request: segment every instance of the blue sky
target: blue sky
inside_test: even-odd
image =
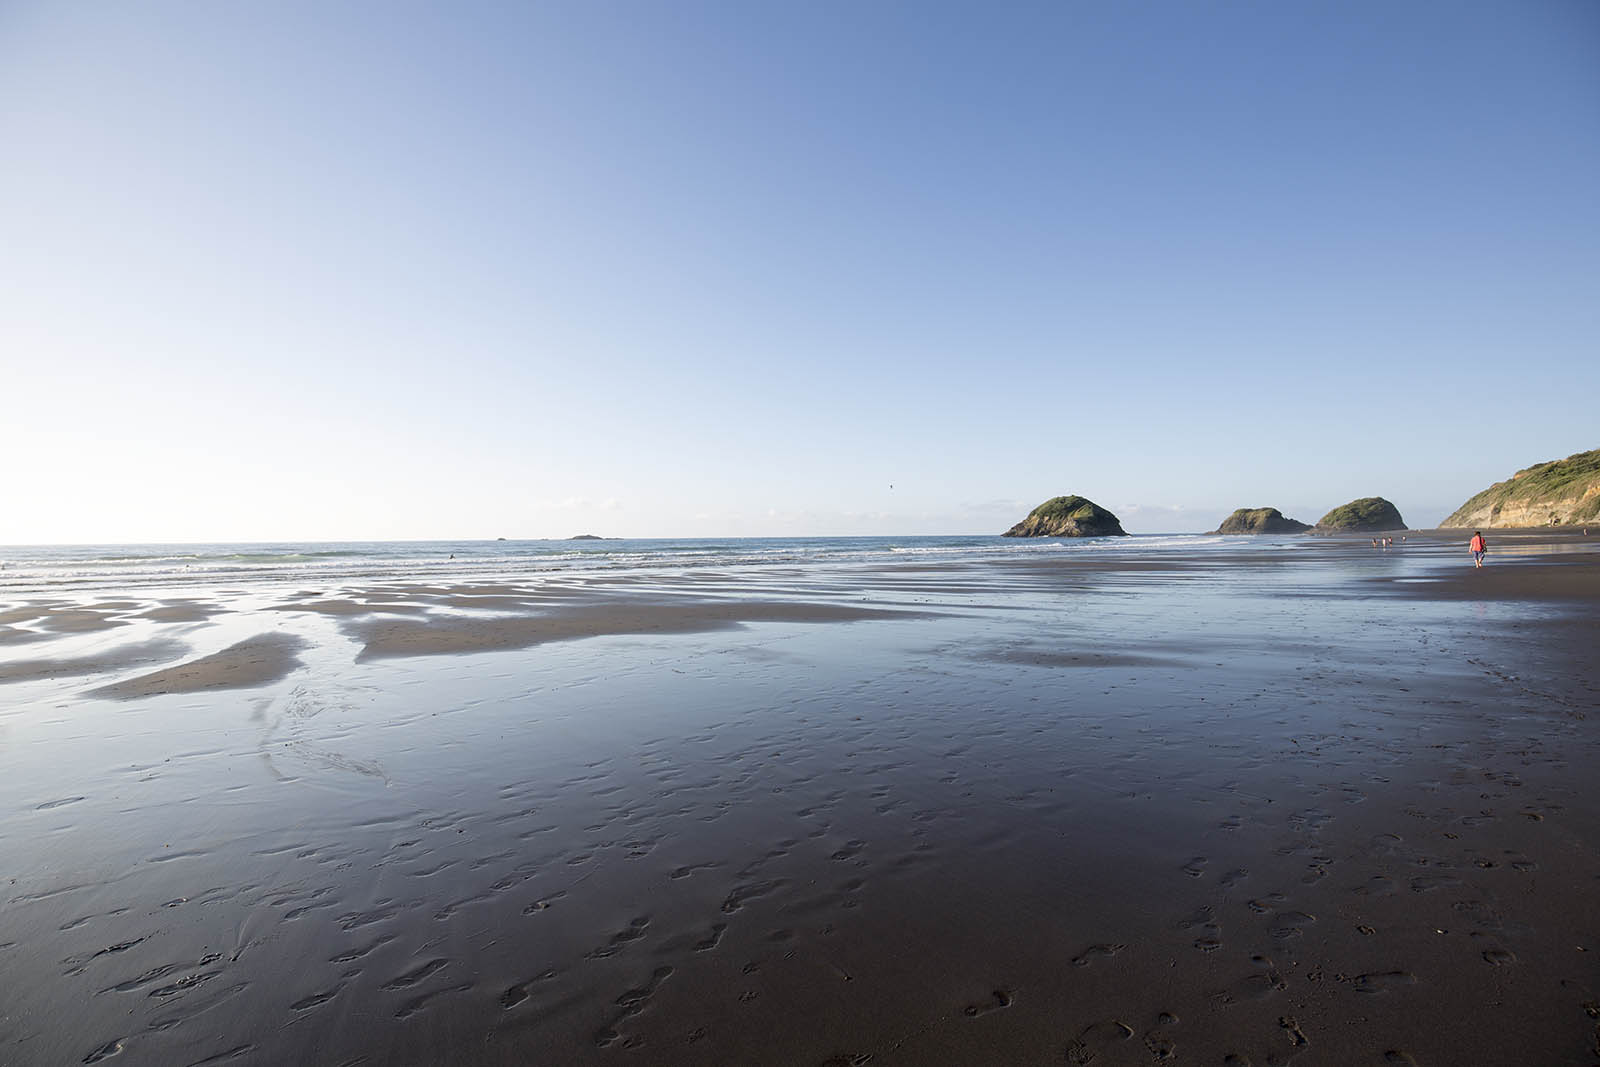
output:
[[[1355,496],[1387,495],[1413,525],[1431,525],[1473,492],[1525,465],[1600,445],[1600,6],[1587,0],[1473,3],[1174,3],[9,4],[0,9],[0,407],[10,432],[0,542],[237,539],[999,532],[1045,497],[1076,491],[1114,509],[1134,532],[1209,528],[1232,507],[1274,505],[1306,521]]]

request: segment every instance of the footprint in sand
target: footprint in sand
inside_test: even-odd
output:
[[[1458,887],[1462,884],[1459,879],[1449,875],[1439,874],[1429,874],[1413,877],[1410,881],[1410,887],[1413,892],[1418,893],[1428,892],[1441,888],[1453,888]]]
[[[291,1004],[290,1009],[297,1012],[304,1012],[319,1006],[333,999],[344,987],[345,983],[341,982],[330,989],[311,994]]]
[[[1213,909],[1209,906],[1201,906],[1190,917],[1178,923],[1179,929],[1192,930],[1199,930],[1199,935],[1194,942],[1194,947],[1205,952],[1214,951],[1221,947],[1220,933],[1221,927],[1214,919]]]
[[[532,914],[546,910],[557,900],[567,896],[566,891],[562,890],[549,895],[530,904],[523,909],[523,915]]]
[[[712,926],[707,937],[694,945],[694,951],[703,952],[715,950],[718,946],[727,927],[726,923],[717,923]]]
[[[1255,974],[1249,975],[1234,984],[1229,988],[1211,994],[1212,1001],[1219,1007],[1225,1007],[1243,1001],[1258,1000],[1287,989],[1287,983],[1270,958],[1259,954],[1251,957],[1251,962],[1263,970]]]
[[[764,882],[752,883],[736,886],[725,899],[721,906],[722,913],[731,914],[741,910],[746,902],[771,893],[786,884],[782,879]]]
[[[551,980],[557,977],[558,972],[549,970],[527,981],[510,987],[502,994],[500,1001],[502,1008],[508,1010],[528,999],[532,992],[534,986]]]
[[[1499,913],[1481,901],[1468,899],[1454,902],[1451,906],[1451,910],[1461,915],[1475,926],[1483,929],[1498,930],[1504,926]]]
[[[1300,911],[1288,911],[1280,914],[1276,919],[1269,934],[1274,940],[1283,941],[1302,936],[1304,928],[1316,922],[1316,916]]]
[[[964,1008],[963,1012],[967,1017],[974,1018],[1011,1006],[1014,1001],[1012,992],[1004,989],[995,989],[991,995],[991,999],[975,1004],[971,1004]]]
[[[429,1005],[434,1001],[447,996],[470,991],[474,984],[469,981],[421,994],[405,1002],[395,1013],[395,1018],[404,1019],[428,1009]]]
[[[836,861],[848,860],[860,853],[866,846],[866,842],[862,840],[853,840],[846,843],[846,845],[833,853],[830,858]]]
[[[1290,815],[1287,819],[1288,825],[1297,832],[1310,833],[1319,832],[1332,818],[1331,814],[1320,808],[1308,808]]]
[[[124,1051],[127,1038],[119,1038],[106,1043],[92,1051],[81,1060],[85,1064],[92,1064],[113,1056],[117,1056]]]
[[[1379,897],[1391,895],[1397,892],[1396,883],[1390,878],[1380,875],[1374,875],[1365,884],[1353,888],[1351,892],[1359,896],[1374,897]]]
[[[647,915],[632,920],[627,928],[613,935],[607,944],[591,951],[585,957],[589,959],[599,959],[611,957],[623,949],[627,944],[645,937],[650,920]]]
[[[402,974],[381,986],[381,990],[390,991],[412,987],[420,983],[435,973],[447,967],[450,961],[442,958],[435,958],[427,961],[412,970]]]
[[[1257,914],[1265,914],[1271,911],[1287,898],[1281,893],[1271,892],[1257,898],[1247,901],[1247,907]]]
[[[1151,1054],[1154,1059],[1158,1061],[1171,1059],[1175,1053],[1175,1043],[1162,1035],[1152,1032],[1146,1034],[1143,1039],[1146,1048]]]
[[[753,877],[765,866],[772,861],[789,854],[789,849],[781,846],[767,852],[761,857],[751,862],[737,872],[737,877]]]
[[[1132,1028],[1117,1020],[1103,1020],[1086,1026],[1077,1039],[1069,1042],[1066,1051],[1067,1062],[1080,1066],[1089,1064],[1097,1058],[1098,1050],[1130,1039],[1135,1035]]]
[[[1113,957],[1125,948],[1125,945],[1119,944],[1100,943],[1088,946],[1081,954],[1070,961],[1076,966],[1087,966],[1096,959]]]
[[[617,1028],[628,1019],[641,1013],[666,979],[674,973],[672,966],[663,966],[655,969],[644,986],[628,990],[615,999],[615,1004],[621,1009],[609,1024],[595,1033],[594,1042],[599,1048],[605,1048],[620,1041],[625,1049],[633,1044],[633,1039],[624,1037]]]
[[[1373,852],[1385,855],[1392,854],[1398,851],[1403,841],[1402,836],[1391,833],[1380,833],[1369,840],[1369,847]]]
[[[1178,1021],[1177,1015],[1167,1012],[1162,1012],[1157,1015],[1156,1028],[1149,1031],[1143,1037],[1144,1045],[1156,1061],[1171,1059],[1175,1055],[1176,1043],[1161,1030],[1176,1025]]]
[[[670,875],[670,879],[677,880],[689,877],[698,871],[715,869],[721,865],[715,862],[706,862],[704,863],[692,864],[679,867],[673,870]]]
[[[1414,984],[1416,980],[1415,976],[1406,971],[1391,971],[1387,972],[1377,972],[1358,975],[1353,982],[1354,989],[1358,992],[1371,995],[1376,995]]]
[[[329,958],[329,962],[338,963],[344,963],[353,961],[366,955],[385,944],[396,939],[397,935],[386,934],[363,946],[347,950]]]
[[[1105,1020],[1088,1025],[1078,1038],[1069,1042],[1066,1049],[1066,1058],[1069,1063],[1082,1067],[1092,1063],[1097,1059],[1099,1049],[1126,1041],[1134,1036],[1134,1030],[1118,1020]]]

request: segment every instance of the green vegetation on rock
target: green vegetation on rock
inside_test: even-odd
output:
[[[1249,509],[1241,508],[1232,513],[1213,534],[1261,534],[1300,533],[1311,529],[1311,525],[1284,517],[1277,508],[1265,508]]]
[[[1406,529],[1406,524],[1394,504],[1381,497],[1359,498],[1330,511],[1317,523],[1316,530],[1322,532],[1348,531],[1357,532],[1376,532]]]
[[[1600,521],[1600,448],[1529,467],[1475,495],[1439,524],[1442,528],[1495,528],[1582,524]]]
[[[1081,496],[1070,495],[1053,498],[1035,508],[1025,519],[1014,526],[1003,535],[1009,537],[1085,537],[1126,535],[1115,515]]]

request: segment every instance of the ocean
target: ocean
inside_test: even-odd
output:
[[[230,584],[268,584],[364,580],[523,580],[547,574],[683,571],[689,569],[832,563],[876,564],[916,556],[952,561],[1052,553],[1133,554],[1237,545],[1241,539],[1188,534],[1150,534],[1115,538],[1059,539],[1016,539],[990,535],[883,537],[740,538],[458,541],[297,542],[0,546],[0,595],[43,592]],[[1304,539],[1256,538],[1257,542],[1291,547]]]

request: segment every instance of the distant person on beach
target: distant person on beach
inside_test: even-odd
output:
[[[1480,532],[1476,531],[1470,541],[1469,545],[1476,567],[1481,569],[1483,558],[1486,552],[1486,543]]]

